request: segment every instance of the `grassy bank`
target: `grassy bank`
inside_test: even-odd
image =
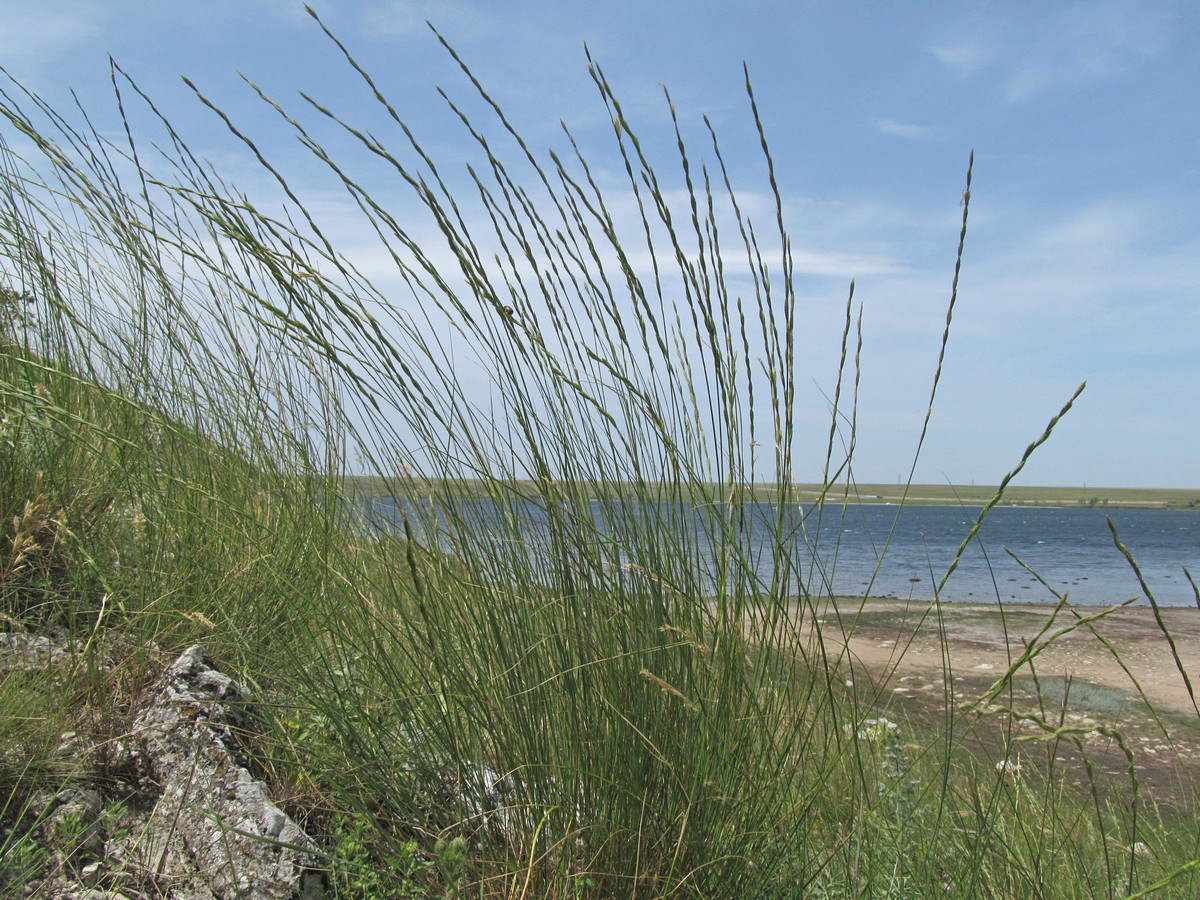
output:
[[[1053,692],[1034,714],[1012,702],[1013,679],[1032,677],[1044,648],[1104,621],[1063,604],[1007,669],[966,697],[946,678],[942,715],[896,723],[886,679],[860,679],[843,646],[855,622],[800,586],[801,536],[784,516],[749,528],[750,501],[807,499],[791,480],[797,429],[828,432],[826,498],[852,495],[856,325],[849,302],[829,421],[796,421],[797,300],[780,197],[757,230],[742,211],[712,134],[705,167],[679,137],[677,155],[651,161],[596,64],[597,102],[616,125],[607,164],[627,180],[602,190],[587,158],[543,157],[529,149],[465,70],[463,85],[489,111],[485,121],[463,119],[479,147],[466,188],[452,191],[432,155],[362,72],[387,127],[346,122],[310,103],[291,111],[263,98],[361,212],[409,293],[393,297],[354,268],[281,169],[260,157],[284,210],[260,210],[202,161],[120,70],[113,72],[122,103],[158,130],[116,138],[63,118],[12,84],[0,98],[4,127],[0,248],[3,277],[0,608],[6,628],[78,640],[73,665],[51,673],[4,672],[0,695],[3,893],[11,897],[79,860],[37,843],[33,810],[38,794],[81,779],[111,792],[131,779],[123,742],[132,709],[176,650],[197,640],[257,692],[257,721],[246,743],[256,771],[325,848],[330,892],[341,897],[997,897],[1195,896],[1199,840],[1140,792],[1135,762],[1105,768]],[[322,147],[321,128],[330,128],[407,187],[427,231],[395,215]],[[366,471],[404,507],[403,531],[359,518],[346,474]],[[90,735],[103,751],[81,763],[60,746],[63,732]],[[773,187],[773,163],[750,91],[746,125],[762,138],[764,180]],[[464,357],[489,374],[485,394],[462,375]],[[640,212],[628,228],[609,211],[617,202]],[[725,503],[712,515],[692,515],[716,493]],[[963,261],[970,175],[955,268]],[[1083,762],[1064,778],[1063,747]],[[922,612],[936,633],[942,610]],[[440,234],[437,248],[412,234]]]

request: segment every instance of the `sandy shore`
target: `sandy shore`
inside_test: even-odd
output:
[[[1193,608],[1161,608],[1161,619],[1175,645],[1175,652],[1150,606],[1126,607],[1110,611],[1102,607],[1079,607],[1059,612],[1052,623],[1053,606],[1037,604],[1005,604],[941,603],[940,608],[890,599],[844,602],[826,613],[826,640],[845,634],[852,661],[891,683],[907,676],[936,674],[940,683],[947,668],[953,676],[999,677],[1036,641],[1041,648],[1033,660],[1038,676],[1063,676],[1138,696],[1139,688],[1155,707],[1197,716],[1183,673],[1200,693],[1200,610]],[[1048,636],[1078,625],[1050,642]],[[1093,621],[1080,625],[1080,617]]]
[[[846,651],[842,664],[851,681],[875,691],[881,709],[938,723],[948,702],[969,710],[1033,645],[1033,668],[1044,689],[1039,702],[1028,663],[1013,674],[1014,691],[1005,691],[999,701],[1020,712],[1034,713],[1053,724],[1078,728],[1088,749],[1105,772],[1122,779],[1128,777],[1128,762],[1118,742],[1090,729],[1101,725],[1119,732],[1133,756],[1141,785],[1155,798],[1190,808],[1200,779],[1200,610],[1192,608],[1161,609],[1161,620],[1174,643],[1174,649],[1150,607],[1063,609],[1050,621],[1055,609],[1048,605],[943,603],[940,608],[891,600],[844,601],[823,611],[822,637],[827,655]],[[1049,641],[1050,635],[1078,626]],[[1030,725],[1029,734],[1045,733]],[[1194,703],[1187,681],[1197,693]]]

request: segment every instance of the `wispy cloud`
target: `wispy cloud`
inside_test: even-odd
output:
[[[968,38],[957,42],[932,46],[930,51],[934,57],[953,70],[961,77],[968,77],[990,65],[997,56],[996,49],[986,46],[980,39]]]
[[[5,4],[4,16],[5,24],[0,30],[0,57],[6,66],[42,59],[51,59],[97,34],[106,16],[102,8],[85,3],[49,4],[16,0]]]
[[[1053,345],[1061,334],[1073,334],[1075,345],[1111,363],[1134,351],[1179,352],[1189,347],[1200,319],[1196,304],[1196,286],[1200,281],[1200,246],[1196,238],[1172,228],[1180,213],[1168,202],[1145,199],[1109,198],[1060,214],[1039,227],[1018,228],[1028,236],[1014,244],[989,248],[969,276],[977,286],[970,289],[981,305],[977,322],[986,330],[1014,334],[1031,330],[1045,332],[1037,339]]]
[[[934,127],[901,122],[888,118],[874,120],[875,127],[882,133],[903,138],[908,140],[921,141],[930,140],[937,136],[939,130]]]
[[[1002,9],[986,17],[974,16],[958,25],[951,37],[930,47],[930,53],[962,79],[984,74],[1001,82],[1004,96],[1010,102],[1021,102],[1045,90],[1086,84],[1118,75],[1145,59],[1154,56],[1164,48],[1172,28],[1166,13],[1126,0],[1071,6],[1048,5],[1032,16],[1024,10],[1019,17],[1005,14]]]
[[[279,18],[297,23],[309,22],[309,15],[306,6],[311,6],[316,13],[324,18],[328,16],[332,9],[331,0],[251,0],[254,4],[269,11],[273,15]]]
[[[397,37],[427,33],[427,20],[440,29],[453,27],[458,40],[486,35],[489,31],[490,16],[471,5],[453,0],[387,0],[387,2],[373,4],[363,12],[363,25],[367,31],[378,36]]]

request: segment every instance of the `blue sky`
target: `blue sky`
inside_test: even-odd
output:
[[[467,159],[469,137],[450,120],[434,86],[468,98],[470,88],[423,23],[428,18],[458,50],[535,150],[565,146],[558,120],[565,120],[589,151],[611,144],[612,128],[587,73],[586,42],[645,141],[669,163],[673,138],[660,84],[668,87],[687,136],[703,149],[703,114],[718,131],[738,189],[752,206],[768,189],[743,86],[742,63],[747,63],[772,150],[795,255],[802,330],[798,405],[807,423],[800,480],[816,479],[827,426],[824,395],[832,390],[840,325],[850,279],[864,308],[864,352],[855,471],[858,480],[892,482],[908,471],[928,399],[950,289],[968,154],[976,151],[968,241],[944,378],[916,476],[923,482],[996,483],[1083,380],[1089,388],[1019,479],[1022,484],[1198,487],[1200,478],[1200,8],[1185,2],[994,3],[680,2],[325,2],[313,6],[380,84],[441,163]],[[369,99],[312,21],[293,0],[61,0],[3,0],[0,66],[62,108],[72,87],[104,128],[113,126],[108,54],[158,101],[191,146],[247,191],[266,187],[263,176],[178,78],[184,74],[248,130],[272,158],[302,166],[303,153],[239,78],[239,71],[285,104],[298,107],[297,89],[378,124]],[[336,218],[340,203],[313,181],[312,202]]]

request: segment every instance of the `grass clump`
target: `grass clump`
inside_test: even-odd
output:
[[[0,720],[7,742],[30,717],[50,736],[84,716],[117,733],[170,651],[198,639],[262,696],[253,762],[288,807],[324,839],[337,896],[680,897],[1119,896],[1163,882],[1162,896],[1188,896],[1190,846],[1145,861],[1134,847],[1150,841],[1132,777],[1110,795],[1070,787],[1055,769],[1015,750],[1079,738],[1045,721],[1036,735],[1002,729],[979,750],[980,722],[1013,712],[995,685],[974,713],[950,703],[940,724],[888,720],[882,690],[860,687],[831,598],[812,575],[805,517],[824,515],[851,494],[858,336],[848,301],[819,505],[801,508],[794,479],[799,342],[790,246],[763,125],[746,84],[774,206],[762,236],[742,207],[711,127],[709,160],[698,165],[673,117],[676,157],[654,164],[596,62],[590,64],[623,185],[606,188],[569,131],[570,154],[535,155],[465,67],[488,121],[475,121],[447,94],[448,107],[479,147],[464,188],[456,187],[347,49],[331,43],[376,99],[396,145],[306,96],[298,112],[262,95],[363,217],[407,293],[389,293],[354,268],[276,165],[257,156],[278,187],[282,210],[260,210],[197,157],[136,85],[113,68],[121,109],[137,100],[159,125],[154,164],[127,126],[122,141],[70,122],[13,84],[0,97],[5,126],[0,256],[3,279],[0,609],[8,630],[58,634],[80,648],[75,687],[55,694],[42,676],[4,674]],[[54,777],[42,747],[1,770],[8,865],[38,869],[38,847],[22,835],[23,810]],[[329,126],[402,185],[441,245],[430,244],[317,139]],[[197,91],[254,154],[253,140]],[[464,375],[464,358],[486,373],[485,384]]]

